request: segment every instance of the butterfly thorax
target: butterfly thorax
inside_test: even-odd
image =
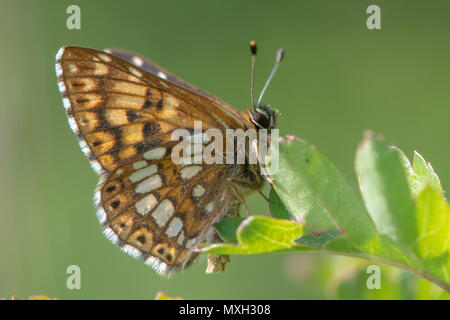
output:
[[[277,123],[278,111],[267,106],[258,106],[253,113],[248,109],[243,112],[242,115],[246,122],[245,126],[249,129],[253,129],[256,134],[256,141],[247,140],[247,143],[245,147],[245,163],[232,165],[228,168],[229,174],[229,179],[232,186],[240,198],[244,198],[249,194],[262,188],[266,179],[261,172],[261,166],[266,154],[260,155],[257,163],[250,162],[250,152],[254,146],[259,146],[261,142],[269,146],[270,142],[269,137],[271,130],[274,129]],[[240,147],[235,146],[235,160]],[[260,130],[266,130],[265,134],[260,134]],[[261,141],[262,138],[266,141]]]

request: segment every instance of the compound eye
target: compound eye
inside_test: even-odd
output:
[[[252,120],[254,123],[255,124],[261,128],[266,129],[268,129],[270,126],[270,119],[264,113],[256,112],[257,113],[252,113]]]

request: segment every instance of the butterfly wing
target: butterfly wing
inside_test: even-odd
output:
[[[111,171],[137,153],[141,153],[155,146],[162,137],[167,137],[175,129],[183,128],[192,129],[195,121],[202,121],[203,130],[214,128],[223,131],[224,135],[227,128],[247,128],[246,120],[234,108],[230,111],[200,95],[178,85],[141,70],[119,58],[98,50],[79,47],[66,47],[61,49],[57,57],[56,71],[59,78],[58,84],[63,97],[63,102],[69,116],[71,127],[78,137],[84,137],[88,144],[81,146],[91,160],[97,159],[100,166],[95,165],[96,172]]]
[[[173,164],[169,157],[161,160],[142,160],[122,167],[111,174],[99,188],[96,195],[99,220],[103,225],[105,235],[114,243],[118,244],[124,251],[143,260],[164,275],[169,275],[184,268],[195,255],[191,250],[205,238],[211,229],[211,225],[226,214],[226,204],[232,195],[225,184],[219,182],[226,180],[225,171],[218,167],[194,165],[181,167]]]
[[[235,109],[227,103],[213,95],[189,83],[178,77],[156,63],[152,61],[147,58],[132,52],[126,50],[113,48],[109,48],[105,50],[105,51],[126,61],[146,71],[159,77],[167,80],[171,82],[187,89],[192,92],[204,97],[225,109],[226,109],[234,113]]]
[[[124,251],[142,258],[162,274],[167,275],[181,269],[193,259],[192,248],[203,240],[211,230],[211,225],[223,216],[233,195],[226,181],[227,170],[225,165],[187,165],[175,164],[171,158],[171,150],[179,142],[171,140],[171,133],[176,129],[182,128],[192,130],[196,121],[202,120],[203,129],[214,128],[223,131],[228,128],[240,128],[245,126],[245,121],[237,110],[224,108],[219,104],[186,88],[147,72],[115,56],[102,51],[79,47],[63,47],[57,55],[56,70],[59,86],[71,128],[77,136],[81,147],[87,156],[96,172],[100,175],[100,182],[95,197],[100,221],[108,238],[121,246]]]

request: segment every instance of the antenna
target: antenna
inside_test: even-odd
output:
[[[257,50],[256,42],[255,41],[251,41],[250,43],[251,57],[252,62],[251,69],[251,89],[250,87],[251,93],[251,98],[252,106],[255,110],[256,104],[255,106],[254,95],[254,88],[255,68],[255,61]]]
[[[257,105],[259,105],[264,94],[271,80],[278,68],[282,59],[283,59],[284,55],[284,48],[279,48],[277,52],[275,64],[261,92],[257,102]],[[256,43],[255,45],[255,55],[256,53]],[[253,83],[253,78],[252,81]]]

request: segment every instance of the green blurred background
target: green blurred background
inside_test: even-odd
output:
[[[440,290],[425,281],[396,269],[383,266],[381,290],[368,290],[366,285],[368,261],[314,254],[271,254],[256,256],[235,256],[224,274],[205,275],[205,259],[169,281],[160,277],[150,268],[123,253],[102,235],[91,199],[97,180],[67,123],[54,72],[54,57],[60,46],[79,45],[96,48],[119,47],[143,54],[190,82],[216,95],[240,109],[249,104],[250,56],[248,46],[250,39],[259,43],[256,74],[256,89],[260,90],[272,66],[276,48],[285,46],[286,56],[263,101],[281,110],[281,134],[297,135],[314,144],[334,161],[356,188],[353,165],[354,153],[364,131],[370,129],[385,136],[388,143],[397,145],[410,155],[417,150],[430,161],[447,188],[450,180],[449,118],[450,84],[450,1],[367,1],[363,0],[329,1],[71,1],[1,1],[0,14],[1,49],[0,54],[0,251],[0,298],[15,295],[24,298],[34,294],[44,294],[62,299],[97,298],[152,299],[160,289],[169,295],[195,299],[265,299],[383,298],[406,299],[442,297]],[[371,3],[381,6],[382,30],[368,30],[366,9]],[[66,285],[66,268],[73,264],[81,266],[81,290],[67,290]],[[66,9],[72,3],[81,7],[81,30],[68,30]],[[253,214],[268,214],[267,203],[259,196],[251,196],[249,205]]]

